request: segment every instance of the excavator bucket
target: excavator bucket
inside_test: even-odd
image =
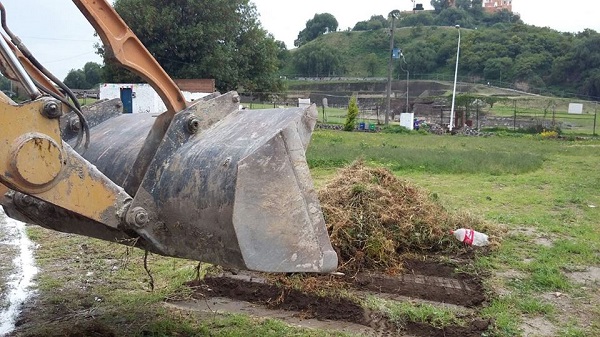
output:
[[[135,196],[129,207],[128,222],[134,226],[121,225],[115,228],[96,223],[68,211],[20,193],[12,193],[13,203],[4,202],[6,213],[11,217],[53,229],[141,247],[158,254],[207,262],[228,267],[269,272],[331,272],[337,268],[337,256],[330,243],[323,216],[306,161],[305,154],[316,121],[317,111],[314,105],[307,108],[248,110],[239,109],[239,96],[234,92],[202,100],[175,115],[139,186],[130,183],[133,175],[132,169],[144,145],[146,137],[157,117],[151,114],[122,114],[117,108],[118,100],[100,102],[83,110],[90,127],[90,146],[82,157],[116,184],[124,187],[127,194]],[[62,117],[63,133],[67,142],[75,143],[73,125],[77,125],[74,113]]]
[[[100,117],[103,113],[95,110],[98,125],[90,125],[90,146],[83,156],[116,184],[124,187],[129,194],[136,196],[131,206],[137,233],[143,240],[145,247],[160,254],[210,262],[230,267],[273,272],[301,271],[305,272],[332,271],[337,267],[337,256],[330,244],[319,202],[313,186],[305,155],[316,120],[317,112],[315,106],[300,108],[253,110],[239,110],[239,96],[234,92],[201,101],[176,115],[153,159],[139,188],[135,190],[128,185],[129,172],[156,117],[150,114],[116,114],[112,111],[105,112],[107,119]]]
[[[213,94],[191,103],[185,101],[182,93],[106,0],[73,0],[96,29],[106,47],[120,64],[146,79],[166,104],[166,111],[157,111],[153,114],[123,114],[119,100],[105,100],[83,108],[69,102],[49,80],[59,84],[73,102],[78,102],[73,93],[38,64],[20,43],[12,44],[0,37],[0,65],[5,65],[12,77],[25,83],[31,100],[21,105],[0,96],[0,143],[10,145],[0,147],[0,203],[10,217],[55,230],[83,235],[139,247],[163,255],[202,261],[229,267],[269,272],[333,272],[337,266],[337,255],[331,246],[318,199],[313,186],[305,155],[317,117],[316,107],[255,110],[240,109],[238,93]],[[19,41],[3,23],[3,28],[13,42]],[[79,148],[84,137],[88,146]]]

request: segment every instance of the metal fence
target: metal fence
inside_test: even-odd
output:
[[[586,135],[596,135],[598,126],[598,102],[581,100],[575,98],[569,99],[538,96],[524,96],[516,98],[502,98],[491,106],[474,102],[467,107],[461,106],[455,106],[455,127],[461,128],[464,124],[476,129],[501,128],[531,132],[539,130],[556,130],[567,134]],[[319,118],[324,122],[337,123],[344,119],[347,104],[331,104],[336,96],[340,102],[348,102],[351,95],[344,95],[339,92],[334,93],[309,91],[310,96],[314,98],[313,102],[317,104],[319,111]],[[416,118],[447,128],[450,122],[450,103],[444,98],[436,99],[435,103],[420,104],[418,98],[411,98],[410,111],[414,112]],[[359,119],[369,122],[383,123],[385,116],[385,99],[368,93],[360,93],[358,99],[358,103],[360,111]],[[273,100],[261,102],[255,99],[254,106],[259,103],[264,107],[297,106],[297,100],[290,100],[290,96],[272,96]],[[399,113],[406,111],[405,104],[405,98],[401,95],[392,99],[390,121],[397,122]],[[568,113],[570,103],[582,104],[583,108],[580,114]],[[330,103],[327,107],[323,106],[322,98],[329,98]]]
[[[597,135],[598,121],[598,102],[574,102],[583,106],[581,113],[569,113],[569,100],[539,99],[512,99],[501,103],[496,103],[493,107],[487,106],[481,106],[474,104],[466,109],[462,107],[456,108],[454,112],[454,127],[459,128],[465,125],[479,130],[493,128],[515,130],[531,133],[537,133],[547,130],[553,130],[567,134],[580,135]],[[450,122],[451,110],[447,105],[440,105],[432,108],[429,113],[416,114],[416,118],[422,118],[431,123],[439,124],[447,128]]]

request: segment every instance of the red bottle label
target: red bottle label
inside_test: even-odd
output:
[[[464,238],[463,242],[468,245],[472,245],[473,244],[474,236],[474,230],[470,229],[467,229],[465,234],[465,238]]]

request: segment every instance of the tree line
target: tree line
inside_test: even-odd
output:
[[[249,0],[186,1],[165,0],[115,0],[114,7],[168,73],[175,78],[214,78],[219,91],[238,90],[252,92],[281,92],[285,88],[282,79],[286,76],[381,76],[386,74],[386,66],[389,55],[389,40],[390,18],[386,15],[374,15],[341,32],[335,17],[328,13],[320,13],[308,20],[295,41],[296,49],[288,50],[282,41],[278,41],[261,26],[255,5]],[[486,80],[514,83],[552,90],[565,90],[600,98],[600,35],[592,29],[577,33],[566,33],[525,24],[518,15],[507,11],[488,13],[483,10],[481,0],[457,0],[452,8],[445,0],[431,0],[434,11],[402,12],[396,22],[395,46],[401,48],[405,62],[396,63],[395,74],[401,75],[406,70],[413,74],[422,73],[453,73],[457,44],[456,25],[460,25],[462,34],[460,62],[461,74],[473,76]],[[101,82],[129,82],[141,80],[116,66],[100,45],[98,51],[104,58],[104,65],[88,63],[83,69],[72,70],[65,80],[68,86],[85,89]]]
[[[403,60],[395,63],[394,76],[399,77],[407,70],[414,74],[440,73],[445,74],[453,73],[456,57],[458,32],[453,27],[459,24],[461,36],[460,73],[483,80],[514,84],[524,88],[533,87],[552,92],[568,91],[596,99],[600,98],[600,36],[596,31],[588,29],[578,33],[561,32],[545,27],[538,27],[525,24],[518,15],[505,10],[494,13],[483,12],[480,1],[456,1],[456,7],[442,6],[443,1],[432,1],[435,10],[413,13],[402,13],[396,23],[395,46],[402,49]],[[351,30],[335,33],[344,37],[346,42],[340,43],[339,38],[333,39],[330,34],[325,34],[305,43],[292,52],[285,71],[296,76],[386,76],[389,53],[389,39],[390,19],[380,15],[376,15],[367,20],[358,22]],[[349,44],[348,48],[340,47]]]

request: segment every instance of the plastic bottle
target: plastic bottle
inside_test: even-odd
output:
[[[484,246],[489,245],[488,235],[476,231],[472,229],[461,228],[450,232],[452,234],[461,242],[467,245],[471,246]]]

